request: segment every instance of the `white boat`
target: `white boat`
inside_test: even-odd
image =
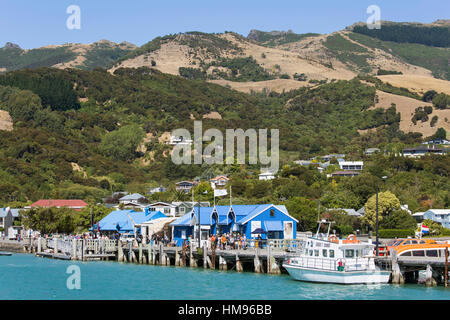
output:
[[[329,236],[329,232],[331,223],[326,221],[320,221],[318,231],[314,237],[307,238],[298,256],[291,257],[282,265],[295,280],[313,282],[344,284],[355,284],[386,283],[389,281],[391,272],[380,270],[375,264],[373,251],[375,246],[370,242],[364,243],[356,239],[355,235],[350,235],[347,239],[343,240],[339,239],[334,235]],[[319,235],[320,226],[322,223],[329,224],[327,235]]]

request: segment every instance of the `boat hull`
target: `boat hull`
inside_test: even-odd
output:
[[[282,265],[295,280],[313,282],[343,284],[363,284],[384,283],[388,283],[390,276],[390,272],[377,270],[373,271],[334,271],[306,268],[288,265]]]

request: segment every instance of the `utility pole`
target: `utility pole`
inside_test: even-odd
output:
[[[378,186],[377,184],[376,191],[376,255],[378,258],[379,254],[379,246],[378,241],[379,237],[378,230],[378,193],[379,191]]]

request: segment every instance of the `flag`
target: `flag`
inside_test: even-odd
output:
[[[421,227],[421,232],[424,233],[429,233],[429,227],[425,226],[427,225],[422,224]]]
[[[227,195],[228,194],[226,189],[214,189],[214,197],[218,197]]]

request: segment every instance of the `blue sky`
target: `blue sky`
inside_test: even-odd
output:
[[[142,45],[157,36],[180,32],[193,31],[213,32],[234,31],[246,36],[252,28],[266,31],[291,29],[297,33],[315,32],[320,33],[328,33],[339,30],[358,21],[366,21],[369,16],[366,12],[368,5],[377,5],[381,8],[381,20],[417,22],[429,23],[439,19],[449,19],[450,1],[446,0],[394,0],[310,0],[306,1],[298,0],[230,0],[224,1],[208,0],[167,0],[163,1],[145,0],[112,1],[99,0],[0,0],[0,48],[7,42],[14,42],[27,49],[52,44],[61,44],[69,42],[90,43],[104,38],[118,43],[125,40],[138,45]],[[78,5],[81,10],[81,30],[70,30],[65,26],[69,15],[65,11],[69,5]]]

